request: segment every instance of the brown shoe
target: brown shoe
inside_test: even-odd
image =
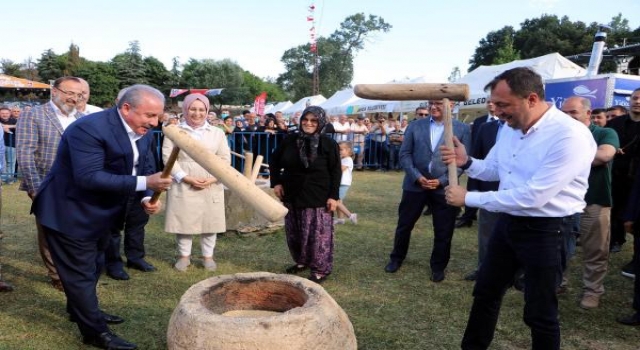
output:
[[[12,285],[6,282],[2,281],[0,281],[0,292],[10,292],[14,289]]]
[[[587,294],[585,294],[582,298],[579,304],[580,307],[587,310],[592,309],[598,308],[599,304],[599,296],[595,295]]]
[[[52,279],[50,282],[51,286],[56,289],[62,292],[64,292],[64,288],[62,284],[61,280],[57,279]]]

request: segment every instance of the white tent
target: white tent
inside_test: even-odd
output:
[[[361,99],[356,96],[351,88],[347,88],[336,92],[328,99],[319,105],[330,115],[347,114],[347,106],[354,101]]]
[[[550,79],[564,78],[582,76],[586,74],[586,70],[557,53],[550,54],[530,59],[513,61],[505,64],[488,66],[481,66],[470,72],[454,83],[464,83],[469,85],[470,89],[470,100],[460,103],[459,108],[461,114],[466,114],[470,116],[479,115],[486,113],[485,108],[486,98],[488,94],[484,91],[484,86],[501,73],[507,70],[518,67],[529,67],[542,76],[543,80]]]
[[[269,103],[264,106],[263,113],[266,114],[268,110],[274,107],[274,105],[273,103]],[[253,114],[255,111],[255,105],[249,109]]]
[[[265,106],[265,114],[270,113],[274,113],[280,111],[282,111],[288,108],[294,104],[290,101],[286,101],[284,102],[280,102],[276,104],[271,106],[272,107],[267,109]]]
[[[301,99],[288,108],[282,111],[284,116],[288,118],[292,116],[297,112],[301,112],[305,109],[307,105],[313,105],[317,106],[323,103],[327,99],[321,95],[316,95],[314,96],[308,96]]]

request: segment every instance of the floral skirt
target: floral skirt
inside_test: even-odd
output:
[[[294,261],[299,265],[308,266],[313,274],[328,275],[332,272],[334,243],[333,244],[334,233],[334,229],[332,221],[332,213],[327,211],[325,207],[315,208],[295,208],[287,203],[285,205],[289,211],[285,218],[285,229],[287,242],[290,253]]]

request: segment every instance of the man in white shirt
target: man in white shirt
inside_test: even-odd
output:
[[[489,347],[494,335],[502,299],[517,269],[522,268],[525,273],[525,294],[524,321],[531,328],[532,349],[556,350],[560,348],[560,333],[556,288],[561,279],[565,254],[562,233],[571,228],[572,216],[584,209],[591,163],[596,153],[596,144],[588,129],[544,101],[544,89],[541,77],[529,68],[520,67],[505,71],[490,82],[485,88],[491,90],[491,99],[496,105],[496,114],[504,117],[509,127],[501,131],[499,140],[484,160],[468,157],[464,145],[454,138],[455,149],[442,146],[443,162],[455,164],[465,170],[470,177],[486,181],[500,181],[499,191],[469,192],[461,186],[447,186],[446,199],[449,204],[457,206],[467,205],[501,213],[488,245],[487,254],[480,268],[473,293],[474,299],[462,344],[462,349],[485,349]]]
[[[337,122],[332,123],[334,128],[334,138],[337,142],[348,141],[351,131],[351,126],[348,122],[347,115],[340,115]]]
[[[98,112],[104,110],[101,108],[93,105],[87,104],[90,97],[90,87],[87,81],[81,78],[78,78],[82,85],[82,93],[84,98],[79,100],[76,106],[76,110],[83,115],[87,115]]]

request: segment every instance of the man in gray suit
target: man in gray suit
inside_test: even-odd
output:
[[[444,187],[448,186],[448,173],[447,166],[442,162],[439,147],[444,144],[444,130],[443,115],[444,105],[442,101],[430,101],[430,117],[417,120],[409,124],[404,135],[404,139],[399,153],[400,163],[405,172],[402,197],[398,210],[398,221],[395,234],[394,247],[390,257],[390,261],[385,268],[386,272],[393,273],[397,271],[406,257],[408,251],[411,233],[426,204],[432,211],[434,233],[434,242],[430,261],[431,271],[431,281],[440,283],[445,277],[444,271],[449,261],[451,244],[456,216],[460,209],[447,204],[444,195]],[[453,134],[466,146],[470,145],[471,140],[469,126],[454,119],[453,124]]]
[[[54,161],[60,139],[63,132],[79,115],[76,110],[77,103],[84,98],[81,80],[75,77],[63,77],[56,80],[51,91],[51,101],[47,103],[33,108],[29,111],[22,114],[18,121],[16,128],[16,141],[17,159],[21,173],[23,177],[20,190],[26,191],[30,198],[33,199],[42,181],[51,168]],[[59,290],[63,289],[61,282],[51,256],[41,225],[36,219],[36,225],[38,233],[38,242],[40,254],[47,269],[53,287]]]

